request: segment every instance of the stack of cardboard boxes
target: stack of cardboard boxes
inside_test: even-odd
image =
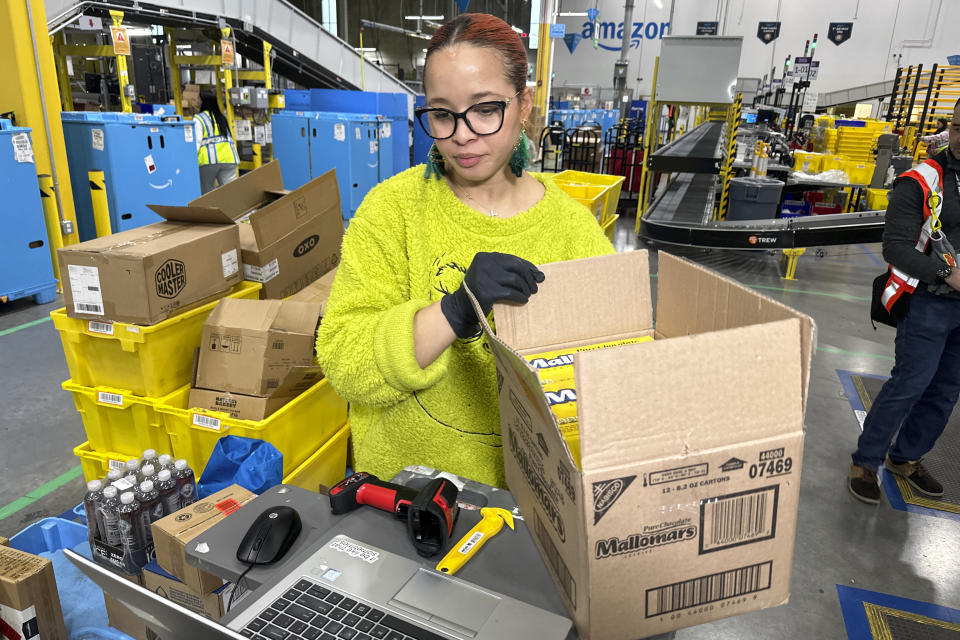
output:
[[[223,299],[204,324],[195,383],[190,393],[188,406],[227,413],[234,419],[261,421],[324,377],[320,368],[314,364],[315,336],[322,308],[320,303],[296,301]]]
[[[181,441],[180,451],[170,440],[171,429],[159,415],[162,406],[182,389],[184,402],[195,372],[194,351],[201,346],[203,323],[219,298],[235,303],[254,294],[267,299],[263,307],[237,305],[217,308],[218,336],[233,336],[232,329],[248,334],[241,352],[222,342],[219,354],[203,349],[203,364],[212,363],[216,354],[231,361],[209,376],[204,366],[195,405],[223,411],[228,405],[218,404],[220,391],[233,393],[231,416],[260,421],[323,376],[313,365],[313,343],[323,295],[310,285],[331,273],[338,263],[343,227],[336,177],[333,170],[292,192],[283,189],[279,163],[272,162],[183,206],[151,206],[166,221],[63,248],[59,252],[66,310],[54,312],[74,378],[69,386],[76,396],[90,442],[77,448],[89,480],[106,474],[107,468],[96,469],[103,459],[118,465],[149,447],[186,458],[199,475],[206,463]],[[295,375],[281,379],[265,368],[289,365]],[[244,313],[253,307],[267,310],[256,327]],[[280,303],[280,299],[302,292],[312,302]],[[123,437],[99,438],[105,428],[123,431]],[[252,357],[265,363],[255,374],[246,369]],[[257,339],[262,349],[257,356],[250,355]],[[328,291],[330,277],[324,279],[321,291]]]
[[[238,485],[233,485],[153,523],[152,528],[156,551],[156,559],[145,566],[141,575],[127,577],[131,581],[200,615],[216,620],[226,614],[229,604],[237,605],[248,593],[233,584],[186,563],[184,550],[189,541],[252,501],[256,496]],[[145,623],[122,604],[104,593],[110,625],[139,640],[154,640],[155,636]]]

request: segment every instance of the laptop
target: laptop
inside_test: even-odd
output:
[[[107,593],[125,604],[164,640],[201,636],[208,640],[247,638],[264,640],[502,640],[509,638],[566,639],[572,623],[566,618],[465,581],[427,569],[412,560],[343,535],[328,533],[328,540],[317,551],[283,578],[247,604],[225,627],[157,595],[67,549],[64,554]]]

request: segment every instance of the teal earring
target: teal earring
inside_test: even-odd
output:
[[[425,173],[425,179],[429,179],[433,175],[439,180],[444,174],[444,160],[435,143],[431,147],[428,156]]]
[[[528,164],[530,159],[529,146],[529,139],[524,131],[522,131],[509,162],[509,166],[512,173],[517,177],[521,177],[524,169]]]

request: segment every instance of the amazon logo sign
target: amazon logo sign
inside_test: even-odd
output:
[[[620,51],[624,32],[624,23],[598,21],[594,22],[583,22],[581,35],[584,40],[593,40],[596,31],[598,38],[598,47],[611,51]],[[652,40],[660,39],[668,33],[670,22],[633,22],[630,37],[630,48],[639,48],[642,39]]]

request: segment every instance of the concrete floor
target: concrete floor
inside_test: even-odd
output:
[[[776,256],[761,252],[710,251],[676,248],[669,250],[726,274],[816,318],[819,329],[806,421],[807,434],[790,604],[680,631],[672,636],[679,639],[846,638],[836,585],[845,585],[953,607],[960,603],[960,575],[957,571],[956,549],[960,548],[960,521],[893,510],[884,499],[878,507],[865,506],[848,495],[845,485],[849,456],[860,431],[835,371],[840,369],[887,376],[892,365],[894,331],[884,326],[875,331],[867,320],[871,280],[881,269],[878,245],[829,247],[821,259],[811,251],[800,259],[797,282],[779,279]],[[40,307],[23,301],[0,305],[0,383],[3,411],[0,426],[0,535],[8,536],[41,517],[57,515],[80,502],[84,490],[82,478],[74,478],[55,490],[36,489],[76,467],[79,461],[71,455],[74,446],[86,439],[70,395],[59,387],[68,376],[57,334],[49,321],[11,332],[15,328],[43,318],[59,304]],[[621,219],[616,242],[621,251],[637,248],[632,219]],[[24,496],[40,496],[4,518],[4,507]]]

